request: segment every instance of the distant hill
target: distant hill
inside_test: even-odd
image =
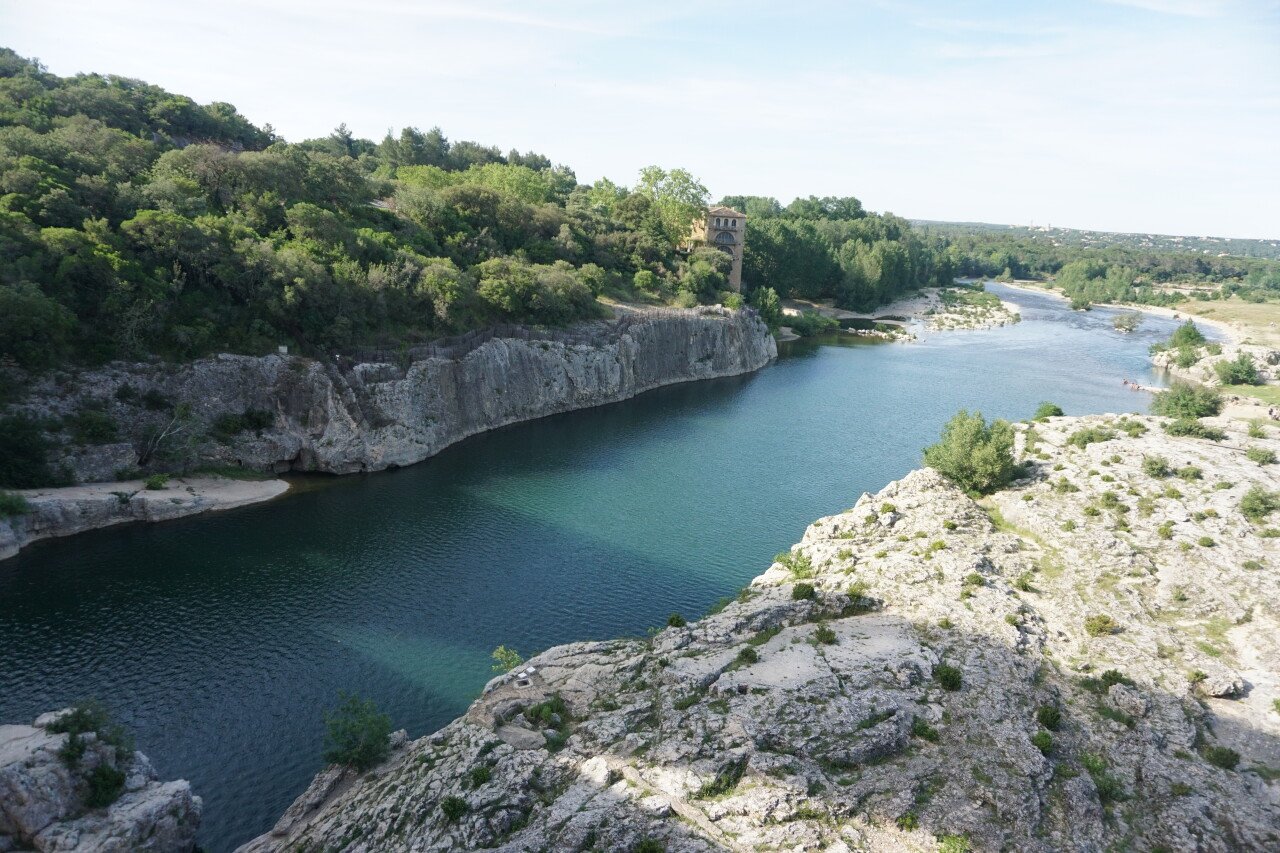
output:
[[[913,226],[923,227],[943,235],[996,233],[1017,239],[1042,241],[1057,247],[1077,247],[1103,249],[1118,247],[1138,250],[1183,252],[1214,256],[1229,256],[1280,260],[1280,239],[1251,239],[1202,236],[1184,236],[1141,233],[1121,233],[1073,229],[1048,226],[1025,226],[970,222],[946,222],[926,220],[909,220]]]

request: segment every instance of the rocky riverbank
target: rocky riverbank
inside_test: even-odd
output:
[[[864,320],[899,328],[900,332],[888,332],[872,329],[846,329],[848,333],[893,340],[909,341],[917,339],[910,333],[911,325],[931,331],[942,331],[997,328],[1018,322],[1022,318],[1016,305],[1000,300],[992,294],[973,289],[974,282],[963,282],[967,286],[952,288],[926,288],[881,307],[872,313],[862,313],[834,307],[834,301],[817,302],[793,299],[783,301],[784,310],[792,314],[814,311],[837,320]]]
[[[0,725],[0,851],[39,851],[43,853],[182,853],[193,850],[203,805],[185,780],[161,782],[145,755],[110,741],[111,736],[66,725],[68,709],[40,716],[32,725]]]
[[[1280,474],[1255,451],[1280,450],[1280,433],[1251,438],[1240,423],[1219,420],[1223,441],[1170,437],[1161,418],[1094,416],[1019,426],[1018,447],[1027,476],[979,503],[930,470],[917,471],[808,528],[802,540],[719,612],[687,625],[680,619],[650,638],[555,647],[493,682],[465,715],[431,736],[397,748],[385,764],[361,776],[335,767],[322,774],[273,829],[241,851],[502,849],[625,850],[1262,850],[1280,846],[1280,532]]]
[[[222,355],[181,365],[116,363],[100,369],[52,376],[35,383],[20,403],[6,410],[47,426],[48,466],[79,483],[100,483],[93,497],[47,489],[28,499],[37,512],[0,523],[0,557],[13,553],[24,541],[135,519],[166,518],[226,505],[188,493],[152,495],[124,482],[151,472],[231,467],[260,472],[313,471],[339,474],[378,470],[418,463],[461,439],[490,429],[566,411],[621,401],[662,385],[741,374],[761,368],[777,355],[776,343],[755,311],[707,308],[627,311],[616,320],[583,324],[565,330],[513,328],[493,330],[397,356],[367,354],[365,358],[327,363],[299,357]],[[133,495],[114,505],[118,491]]]
[[[27,512],[0,519],[0,560],[12,556],[29,543],[41,539],[67,535],[133,521],[164,521],[204,512],[229,509],[269,500],[286,492],[290,486],[282,480],[242,480],[219,477],[197,476],[174,478],[158,488],[148,489],[143,481],[135,480],[16,492],[26,502]]]
[[[1236,361],[1243,355],[1253,362],[1261,384],[1280,384],[1280,350],[1249,344],[1227,344],[1214,346],[1212,352],[1206,345],[1187,348],[1186,354],[1176,349],[1168,349],[1153,353],[1150,358],[1153,365],[1177,378],[1205,385],[1222,385],[1216,368],[1216,364]],[[1185,364],[1184,359],[1195,359]]]

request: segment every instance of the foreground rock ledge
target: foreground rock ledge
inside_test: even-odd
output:
[[[184,853],[193,850],[203,803],[185,780],[161,782],[145,755],[138,751],[122,758],[113,747],[99,741],[92,733],[81,734],[85,748],[73,767],[59,755],[70,735],[48,731],[47,727],[66,711],[43,715],[32,725],[0,725],[0,851],[40,851],[44,853],[129,853],[136,850],[151,853]],[[126,778],[120,797],[104,809],[86,806],[90,774],[102,764],[122,772]]]
[[[388,763],[362,776],[330,767],[269,832],[241,851],[554,850],[714,850],[1280,850],[1280,620],[1280,541],[1240,514],[1240,499],[1252,485],[1280,490],[1275,465],[1261,466],[1244,457],[1247,445],[1280,449],[1276,431],[1251,439],[1235,424],[1222,443],[1165,436],[1158,417],[1089,417],[1020,427],[1019,446],[1032,475],[979,505],[933,471],[919,470],[810,527],[785,563],[776,563],[719,613],[643,640],[581,643],[553,648],[490,685],[466,714],[440,731],[396,750]],[[1143,457],[1159,454],[1173,469],[1200,468],[1160,479],[1143,472]],[[1076,447],[1067,438],[1085,426],[1110,431],[1111,439]],[[816,588],[814,600],[793,597],[800,581]]]

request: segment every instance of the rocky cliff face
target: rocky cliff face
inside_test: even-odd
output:
[[[755,312],[706,308],[625,313],[617,320],[582,325],[566,331],[511,330],[504,335],[478,337],[398,362],[325,364],[296,357],[219,356],[180,366],[126,364],[46,381],[32,393],[24,409],[36,415],[63,417],[90,407],[104,413],[123,432],[119,441],[91,446],[65,446],[61,460],[80,481],[112,480],[121,469],[160,470],[180,464],[232,464],[259,470],[349,473],[413,464],[472,434],[519,421],[622,400],[665,384],[739,374],[756,370],[776,356],[776,343]]]
[[[73,734],[51,730],[65,711],[41,716],[33,725],[0,725],[0,851],[36,850],[42,853],[185,853],[192,850],[203,804],[184,780],[161,782],[145,755],[106,743],[94,732]]]
[[[1022,426],[1019,447],[1030,474],[993,498],[977,503],[931,470],[918,471],[807,529],[804,538],[720,612],[642,640],[583,643],[553,648],[491,684],[465,715],[431,736],[397,748],[389,762],[362,776],[334,767],[323,773],[270,833],[242,847],[244,853],[306,849],[361,851],[475,849],[554,850],[1249,850],[1280,849],[1280,535],[1270,526],[1280,518],[1280,475],[1245,456],[1247,446],[1280,449],[1275,430],[1258,440],[1231,423],[1222,443],[1165,436],[1158,417],[1096,417]]]

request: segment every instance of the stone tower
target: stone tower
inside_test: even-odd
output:
[[[728,253],[733,260],[728,281],[729,287],[736,292],[741,292],[744,237],[746,215],[727,206],[716,206],[708,209],[704,221],[695,222],[690,242],[692,246],[705,245],[711,246]]]

